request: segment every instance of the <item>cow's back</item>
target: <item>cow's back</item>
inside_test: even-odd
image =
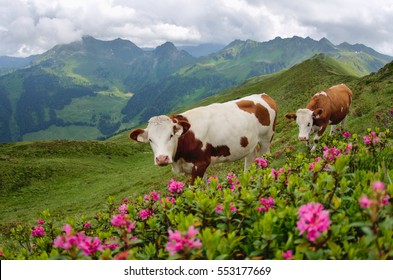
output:
[[[214,147],[229,147],[230,155],[217,160],[219,161],[230,161],[242,158],[248,154],[261,142],[270,142],[273,134],[276,118],[276,105],[273,100],[267,94],[255,94],[244,98],[223,103],[219,103],[197,108],[187,111],[182,114],[191,124],[190,131],[195,134],[195,138],[200,139],[205,147],[210,145]]]
[[[348,113],[352,100],[352,92],[345,84],[341,84],[332,87],[328,89],[315,94],[307,106],[307,108],[313,111],[319,108],[325,109],[321,119],[322,122],[326,117],[332,124],[336,124],[342,121]]]

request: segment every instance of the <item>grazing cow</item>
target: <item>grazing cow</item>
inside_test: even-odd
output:
[[[191,176],[191,185],[198,176],[204,179],[205,172],[210,164],[221,162],[235,161],[245,157],[245,169],[254,162],[256,157],[270,152],[270,146],[273,136],[276,122],[277,108],[273,99],[266,94],[255,94],[244,98],[219,104],[218,103],[203,107],[199,107],[171,117],[163,115],[150,118],[146,129],[135,129],[130,134],[130,138],[138,142],[150,143],[154,156],[155,165],[162,166],[172,164],[172,168],[175,173],[182,173]]]
[[[303,141],[307,141],[307,146],[310,147],[309,138],[311,133],[318,132],[314,138],[314,143],[311,152],[315,151],[318,141],[323,134],[328,124],[331,124],[330,136],[332,135],[337,124],[341,123],[341,128],[343,128],[345,118],[348,114],[352,99],[352,92],[345,84],[340,84],[323,91],[316,93],[311,99],[305,109],[300,109],[295,113],[289,113],[284,116],[291,120],[296,120],[299,127],[299,140]]]

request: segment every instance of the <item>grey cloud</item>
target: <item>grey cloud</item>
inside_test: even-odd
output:
[[[205,0],[193,1],[171,0],[160,1],[152,0],[137,1],[121,0],[52,0],[0,0],[0,55],[25,55],[42,52],[60,43],[66,43],[77,40],[84,34],[107,40],[119,37],[130,40],[140,46],[148,46],[153,47],[170,40],[176,44],[221,43],[225,44],[235,39],[250,39],[258,41],[266,41],[276,37],[309,36],[315,39],[326,37],[336,44],[344,41],[369,45],[379,51],[393,55],[393,4],[388,0],[381,0],[377,5],[367,0],[350,1],[333,0],[329,1],[289,0],[274,1],[260,0]]]

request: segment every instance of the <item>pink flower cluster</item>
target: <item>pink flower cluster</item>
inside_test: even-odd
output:
[[[45,236],[45,231],[43,227],[39,226],[34,226],[32,231],[31,234],[34,237],[41,237]]]
[[[275,205],[274,199],[271,197],[267,198],[262,198],[258,201],[262,204],[262,206],[257,208],[258,212],[266,212]]]
[[[118,209],[121,214],[127,214],[128,212],[128,205],[124,203],[125,204],[120,205]]]
[[[196,238],[197,234],[199,233],[197,229],[196,229],[192,226],[190,226],[187,233],[183,233],[178,230],[172,231],[173,230],[168,230],[169,236],[168,241],[165,248],[168,252],[169,250],[169,255],[172,256],[177,253],[187,253],[190,249],[197,248],[201,248],[202,244],[200,240]]]
[[[343,136],[346,138],[351,138],[351,133],[347,131],[345,131],[344,133],[343,131]]]
[[[41,237],[45,236],[45,229],[41,226],[45,224],[45,221],[41,220],[43,219],[38,219],[37,223],[38,225],[39,226],[34,226],[31,233],[31,236],[36,237]]]
[[[268,167],[268,160],[266,159],[260,158],[256,158],[256,162],[259,167],[266,168]]]
[[[221,214],[223,212],[224,208],[222,204],[218,204],[215,209],[215,211],[217,214]],[[237,208],[232,202],[230,202],[229,207],[230,207],[229,209],[230,213],[236,213],[238,209]]]
[[[371,200],[366,194],[363,194],[361,198],[358,200],[361,208],[365,209],[366,208],[370,208],[374,205],[380,206],[384,206],[389,204],[390,196],[387,194],[384,183],[380,181],[374,181],[372,185],[373,192]]]
[[[230,190],[234,192],[236,189],[236,187],[240,185],[240,181],[237,179],[237,175],[234,173],[231,172],[227,174],[227,178],[230,188]]]
[[[329,148],[326,146],[324,146],[323,150],[323,155],[324,159],[328,160],[329,161],[333,161],[337,158],[341,156],[342,152],[341,150],[335,147],[331,148]]]
[[[309,165],[309,170],[314,172],[321,171],[319,170],[315,170],[315,167],[318,162],[322,161],[322,158],[320,157],[318,157],[314,159],[314,162],[311,162]]]
[[[145,220],[154,215],[154,210],[150,209],[143,209],[139,212],[138,216],[143,220]]]
[[[125,214],[120,214],[112,216],[111,223],[114,227],[118,227],[124,229],[129,233],[135,228],[135,222],[131,222]]]
[[[89,236],[85,236],[84,233],[80,233],[72,234],[72,228],[68,223],[63,227],[65,234],[58,236],[54,241],[54,246],[65,249],[65,250],[69,250],[73,248],[77,248],[82,251],[85,256],[89,256],[93,254],[98,251],[103,251],[103,247],[99,238],[95,237],[93,238]]]
[[[292,250],[288,250],[288,251],[282,253],[282,257],[285,259],[293,259],[293,254]]]
[[[150,194],[144,196],[144,200],[149,201],[158,201],[160,198],[160,193],[156,192],[157,191],[153,191],[151,192],[150,193]]]
[[[331,222],[329,216],[329,212],[323,209],[323,206],[319,203],[311,202],[301,206],[298,212],[299,216],[299,220],[297,223],[297,227],[300,232],[299,235],[301,235],[305,232],[307,232],[306,236],[309,241],[313,242],[325,231],[329,230]]]
[[[369,146],[370,145],[378,143],[380,140],[380,138],[375,131],[372,131],[370,134],[370,136],[364,136],[363,138],[364,144]]]
[[[281,175],[282,174],[283,174],[286,170],[289,174],[291,172],[291,168],[290,170],[289,166],[287,170],[284,169],[286,168],[282,167],[281,168],[277,170],[273,168],[272,167],[271,173],[272,177],[274,178],[272,179],[279,180]]]
[[[182,190],[184,186],[184,183],[182,182],[176,181],[173,179],[171,179],[169,183],[167,188],[170,192],[175,193],[181,193]]]

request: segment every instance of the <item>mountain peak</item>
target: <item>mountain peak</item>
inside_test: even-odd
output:
[[[178,50],[175,45],[171,42],[165,42],[165,43],[157,47],[156,47],[155,51],[158,52],[171,52],[178,51]]]

